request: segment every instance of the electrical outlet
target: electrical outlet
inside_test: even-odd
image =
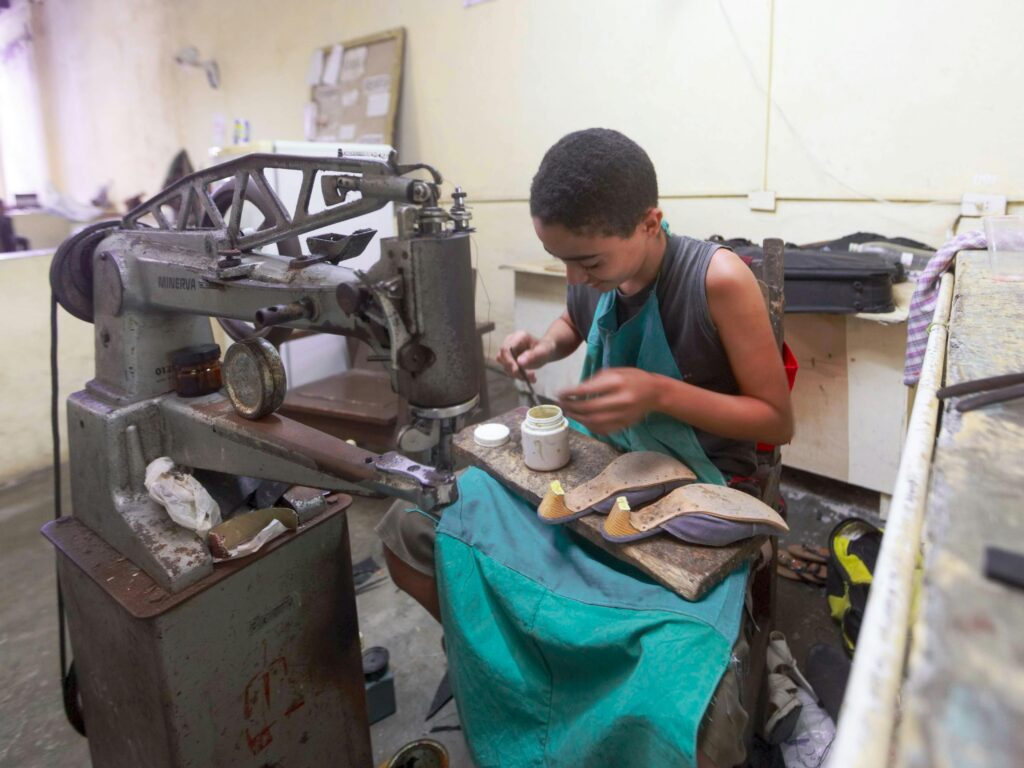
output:
[[[975,193],[963,193],[961,204],[961,215],[967,217],[978,217],[996,215],[1006,215],[1007,197],[1002,195]]]
[[[776,208],[776,193],[773,191],[764,190],[748,193],[748,205],[750,210],[775,212]]]

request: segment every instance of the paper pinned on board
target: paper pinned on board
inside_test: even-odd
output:
[[[367,94],[385,92],[389,92],[391,87],[391,76],[388,74],[380,74],[367,77],[363,82],[363,88]]]
[[[341,97],[341,104],[343,108],[350,108],[355,105],[358,100],[359,92],[356,88],[351,90],[343,91]]]
[[[361,78],[365,71],[365,66],[367,55],[367,49],[364,45],[347,51],[341,66],[341,82],[347,82]]]
[[[368,94],[366,112],[366,117],[370,118],[375,117],[382,117],[387,115],[390,107],[390,93],[386,91],[382,92]]]
[[[324,53],[322,49],[315,49],[312,53],[307,71],[306,82],[308,86],[314,86],[319,84],[323,75],[324,63]]]
[[[338,133],[338,140],[343,141],[350,141],[354,139],[356,135],[356,125],[352,124],[344,124],[339,126]]]
[[[312,101],[305,104],[303,117],[304,127],[304,135],[307,141],[315,138],[317,130],[317,120],[319,112],[318,102]]]
[[[335,85],[338,81],[338,77],[343,65],[344,51],[344,47],[340,44],[334,44],[331,49],[325,60],[323,67],[322,83],[326,85]]]

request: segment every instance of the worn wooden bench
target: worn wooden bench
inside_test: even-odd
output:
[[[570,529],[618,558],[635,566],[655,580],[688,600],[697,600],[733,570],[756,554],[765,538],[759,537],[725,547],[708,547],[688,544],[665,534],[633,543],[623,544],[606,541],[600,533],[603,516],[589,515],[566,524]],[[473,428],[466,428],[456,435],[454,442],[456,458],[483,469],[516,494],[533,504],[538,504],[552,481],[557,479],[567,488],[572,488],[599,474],[618,454],[611,446],[575,431],[570,431],[571,461],[565,468],[551,472],[536,472],[526,467],[522,458],[520,427],[527,408],[516,408],[489,421],[509,426],[511,441],[497,448],[482,447],[473,442]]]

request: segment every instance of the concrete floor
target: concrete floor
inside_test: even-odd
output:
[[[0,649],[0,768],[87,768],[90,764],[86,740],[77,735],[64,719],[58,682],[58,652],[53,551],[37,531],[52,515],[52,480],[50,471],[42,471],[0,488]],[[386,761],[400,746],[426,735],[443,743],[448,750],[453,768],[471,766],[460,730],[431,730],[459,725],[453,702],[428,723],[424,718],[445,668],[440,629],[425,611],[392,584],[383,570],[384,578],[356,598],[364,647],[383,645],[389,649],[399,711],[371,728],[375,765]],[[878,495],[803,473],[785,472],[783,491],[789,506],[790,535],[781,543],[800,542],[824,544],[828,533],[837,520],[848,515],[875,516]],[[800,664],[811,646],[819,641],[838,645],[838,634],[828,614],[823,589],[780,579],[777,627],[785,633]],[[371,555],[382,567],[381,544],[372,529],[389,503],[385,500],[357,499],[348,512],[354,563]],[[515,393],[505,383],[492,379],[493,407],[497,413],[515,405]]]

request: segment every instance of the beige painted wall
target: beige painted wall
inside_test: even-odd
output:
[[[102,0],[51,0],[34,6],[52,164],[61,189],[84,198],[110,180],[115,201],[140,191],[155,192],[173,152],[184,145],[196,163],[205,163],[216,120],[249,119],[254,140],[301,138],[307,62],[314,48],[399,25],[407,29],[406,65],[397,141],[404,159],[429,161],[470,192],[478,232],[475,239],[484,291],[478,291],[478,313],[498,321],[497,338],[512,328],[512,276],[498,265],[544,257],[532,234],[526,202],[530,178],[544,150],[563,133],[598,124],[622,130],[644,145],[658,168],[664,208],[675,230],[701,236],[778,236],[798,242],[865,229],[940,243],[955,219],[962,192],[988,191],[1024,201],[1024,155],[1017,151],[1024,104],[1016,95],[1024,81],[1024,63],[1015,46],[1024,22],[1024,4],[1011,0],[841,3],[836,0],[494,0],[466,9],[461,0],[308,0],[283,6],[278,0],[134,0],[113,10]],[[172,54],[187,43],[219,61],[223,86],[214,92],[200,72],[176,67]],[[763,188],[777,192],[780,202],[774,214],[748,210],[746,193]],[[1,415],[21,424],[19,434],[43,428],[8,406]],[[46,287],[41,275],[24,289],[44,301]]]
[[[50,423],[50,304],[48,288],[44,291],[40,286],[48,286],[50,252],[42,252],[36,256],[0,256],[0,302],[11,321],[5,333],[0,412],[0,483],[48,464],[52,457]],[[60,387],[60,428],[66,445],[64,405],[68,395],[81,388],[86,376],[91,377],[93,361],[93,327],[61,311],[58,319]]]

